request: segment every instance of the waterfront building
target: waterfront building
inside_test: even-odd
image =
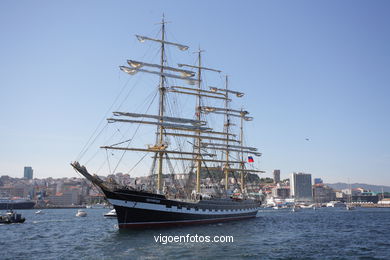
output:
[[[386,205],[390,205],[390,198],[383,198],[382,200],[378,201],[378,204]]]
[[[32,187],[29,185],[22,183],[16,183],[16,184],[0,187],[0,197],[26,197],[28,196],[30,192]]]
[[[336,200],[336,192],[331,188],[325,185],[321,184],[314,184],[313,188],[313,192],[314,202],[319,203],[325,203]]]
[[[312,185],[311,174],[301,173],[293,173],[291,177],[290,183],[291,191],[291,196],[296,199],[295,200],[295,201],[302,202],[313,201],[312,189]]]
[[[276,184],[280,182],[280,170],[275,169],[273,172],[274,183]]]
[[[56,185],[56,193],[62,193],[63,189],[63,183],[64,185],[63,181],[58,181]]]
[[[361,192],[357,195],[354,195],[354,193],[352,193],[352,202],[361,203],[374,203],[374,204],[378,203],[379,199],[379,197],[378,193],[372,192],[362,189],[360,189],[364,191],[365,192]]]
[[[24,167],[24,178],[29,180],[33,179],[33,171],[32,167],[28,166]]]
[[[363,192],[361,188],[351,189],[347,188],[349,189],[342,189],[341,192],[348,196],[356,196],[361,195],[364,191],[363,189]]]
[[[76,205],[80,205],[80,191],[76,189],[71,189],[73,190],[67,190],[62,193],[57,193],[54,195],[48,197],[47,199],[49,200],[49,204],[56,206],[63,206]]]
[[[339,190],[335,190],[336,198],[337,201],[342,201],[346,200],[346,197],[347,195],[343,193],[343,192]]]
[[[290,197],[290,187],[288,186],[282,186],[279,184],[272,189],[272,197],[278,198],[285,199],[289,197]]]

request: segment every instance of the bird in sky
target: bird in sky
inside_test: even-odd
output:
[[[306,141],[310,141],[310,139],[309,138],[305,138]]]

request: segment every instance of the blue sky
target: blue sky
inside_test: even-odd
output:
[[[169,40],[182,42],[193,47],[186,55],[171,53],[176,58],[194,60],[192,52],[200,46],[206,50],[203,60],[207,66],[218,68],[229,74],[232,88],[239,89],[247,93],[244,104],[256,119],[248,127],[247,139],[261,150],[263,156],[255,161],[267,173],[263,176],[271,176],[273,169],[281,169],[283,179],[295,171],[307,172],[328,182],[346,181],[390,185],[390,101],[390,22],[389,1],[0,1],[0,88],[1,92],[0,115],[0,173],[16,177],[22,176],[24,166],[33,166],[36,178],[50,177],[77,176],[68,164],[74,160],[118,94],[129,79],[117,67],[125,64],[126,59],[157,58],[146,54],[146,48],[136,41],[134,34],[155,36],[160,28],[157,24],[163,12],[170,22],[167,26]],[[135,91],[134,98],[142,94]]]

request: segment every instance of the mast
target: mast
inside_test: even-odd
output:
[[[348,178],[349,186],[350,193],[349,200],[349,204],[352,204],[352,187],[349,179]]]
[[[165,39],[165,23],[164,16],[163,14],[162,21],[161,43],[160,74],[161,72],[160,78],[159,95],[160,93],[159,109],[160,123],[161,123],[158,127],[158,144],[159,146],[163,146],[164,139],[163,136],[164,127],[163,126],[164,107],[165,95],[165,90],[164,83],[165,79],[164,72],[164,65],[165,45],[164,47]],[[157,187],[157,192],[161,194],[162,192],[162,178],[163,164],[163,160],[164,152],[159,152],[158,155],[158,164]]]
[[[240,168],[243,169],[244,169],[244,156],[243,149],[242,147],[244,146],[243,141],[244,140],[243,135],[243,126],[244,116],[241,115],[240,124],[240,137],[241,153],[241,157]],[[244,193],[244,186],[245,188],[244,179],[244,171],[241,171],[240,176],[241,189],[241,193]],[[242,111],[242,109],[240,110]],[[242,114],[242,112],[240,113]]]
[[[215,72],[219,73],[222,71],[210,68],[202,67],[202,63],[201,54],[204,51],[199,48],[198,53],[198,64],[197,66],[186,64],[178,64],[179,67],[187,67],[197,69],[198,75],[197,80],[192,80],[193,82],[197,82],[197,88],[193,88],[178,86],[173,86],[168,90],[171,92],[189,95],[194,95],[197,97],[196,102],[196,117],[197,121],[201,121],[201,113],[203,112],[201,104],[201,97],[211,98],[218,99],[222,99],[226,100],[226,96],[224,94],[217,91],[213,91],[203,90],[201,86],[201,76],[202,70],[206,70]],[[200,191],[200,186],[201,164],[203,160],[201,152],[202,145],[201,141],[203,137],[205,139],[222,140],[229,139],[229,135],[224,132],[217,132],[213,131],[205,132],[204,133],[224,135],[226,137],[222,138],[201,135],[202,131],[196,131],[195,135],[188,135],[178,134],[182,136],[194,137],[195,141],[194,145],[196,149],[197,156],[195,157],[196,165],[196,192],[199,193]],[[173,133],[167,133],[171,135]]]
[[[384,196],[384,191],[382,186],[382,201],[385,197]]]
[[[229,115],[228,110],[229,112],[229,108],[228,101],[229,103],[228,96],[229,95],[228,88],[228,77],[226,74],[225,81],[226,94],[225,107],[226,112],[225,116],[226,120],[225,126],[225,130],[228,137],[229,133],[230,119]],[[226,152],[226,160],[224,169],[225,177],[225,190],[227,193],[228,187],[229,167],[229,141],[230,140],[226,139],[226,146],[227,148],[225,152]]]
[[[196,165],[196,192],[199,193],[200,191],[200,185],[201,165],[201,161],[202,159],[200,154],[201,152],[201,131],[200,131],[196,134],[198,135],[196,144],[197,146],[197,152],[199,155],[197,156]],[[196,118],[199,122],[201,119],[201,52],[202,52],[200,48],[199,47],[198,56],[198,93],[197,97],[196,114]]]

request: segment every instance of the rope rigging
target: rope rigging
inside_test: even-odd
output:
[[[238,162],[243,167],[243,157],[236,149],[240,149],[237,143],[241,145],[241,152],[245,137],[238,139],[233,130],[237,115],[229,115],[231,101],[228,96],[227,77],[226,78],[226,91],[212,87],[208,90],[208,82],[204,79],[203,70],[209,70],[220,71],[206,67],[202,67],[200,49],[197,58],[193,60],[193,65],[179,64],[179,68],[169,67],[168,60],[172,56],[169,48],[164,49],[165,44],[176,44],[165,40],[164,26],[157,32],[157,36],[162,34],[161,38],[152,39],[145,36],[137,36],[162,43],[160,48],[154,54],[154,59],[161,54],[160,65],[143,62],[139,62],[132,60],[128,61],[128,74],[133,75],[132,70],[152,73],[160,75],[159,85],[149,94],[144,102],[137,107],[131,106],[132,113],[114,112],[114,118],[109,118],[110,123],[117,122],[119,126],[116,130],[105,142],[111,141],[114,137],[120,140],[115,143],[104,147],[106,151],[106,159],[99,167],[98,172],[107,164],[109,173],[114,174],[122,163],[126,166],[124,159],[127,151],[137,152],[138,160],[128,168],[127,174],[133,173],[149,153],[153,151],[152,162],[149,172],[153,186],[157,176],[158,190],[159,195],[163,189],[162,184],[163,173],[170,173],[174,184],[175,171],[189,174],[185,187],[189,187],[194,184],[194,174],[196,169],[196,192],[200,192],[200,175],[211,177],[212,182],[216,181],[216,176],[210,166],[216,167],[218,172],[218,165],[224,174],[226,191],[228,187],[227,181],[230,173],[237,184],[236,172],[241,169],[233,169]],[[132,87],[125,93],[126,88],[129,82],[129,78],[81,151],[79,158],[84,157],[87,151],[107,129],[108,123],[102,128],[103,121],[116,105],[119,111],[125,106],[135,87],[140,81],[142,77],[137,77]],[[141,131],[141,124],[157,125],[156,141],[146,149],[135,147],[135,144],[142,143],[140,138],[146,136],[150,137],[151,133]],[[176,82],[187,78],[175,76],[176,78],[164,71],[168,70],[177,73],[195,73],[191,77],[198,73],[198,79],[191,78],[192,83],[198,82],[197,88],[191,88]],[[159,105],[158,114],[147,114],[159,96]],[[124,120],[115,116],[127,116],[140,117],[142,120]],[[172,124],[170,120],[181,120],[192,125]],[[194,91],[194,93],[175,91],[175,87]],[[212,160],[204,159],[202,154],[215,155]],[[225,114],[220,110],[208,111],[208,106],[215,110],[225,107]],[[153,68],[151,72],[140,68],[148,66]],[[138,109],[143,111],[144,115],[135,116]],[[199,99],[195,100],[189,95],[181,94],[195,94]],[[112,149],[120,152],[110,154],[107,149]],[[97,156],[97,152],[86,162],[89,162]],[[185,134],[181,131],[193,131],[193,134]],[[168,153],[178,154],[178,156],[169,157]],[[191,71],[185,70],[181,66],[190,67]],[[221,116],[216,114],[224,114],[225,118],[221,121]],[[242,173],[241,177],[247,175],[242,168]],[[158,162],[158,173],[156,174],[156,162]],[[184,111],[193,111],[190,116]],[[221,73],[219,79],[223,82]],[[207,123],[203,128],[203,121]],[[186,141],[193,139],[193,143]],[[124,94],[123,100],[119,97]],[[213,108],[217,103],[219,107]],[[160,72],[155,72],[158,67]],[[225,137],[217,136],[221,134]],[[239,92],[229,91],[233,93]],[[237,156],[233,155],[237,152]]]

